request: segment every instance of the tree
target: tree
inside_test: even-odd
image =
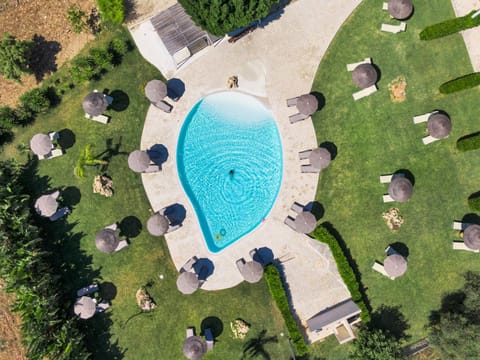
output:
[[[68,8],[67,13],[67,18],[71,25],[74,32],[76,33],[80,33],[87,28],[87,21],[88,17],[84,11],[83,11],[78,7],[74,5],[72,5]]]
[[[93,155],[92,151],[93,145],[88,143],[80,155],[75,168],[74,169],[74,173],[77,177],[84,178],[85,176],[85,166],[105,165],[109,163],[104,160],[98,159]]]
[[[4,33],[3,38],[0,42],[0,72],[5,78],[14,80],[20,82],[20,76],[30,72],[28,68],[29,58],[33,43],[29,41],[18,41],[13,37],[7,33]]]
[[[404,359],[401,349],[399,341],[381,330],[377,329],[369,329],[366,327],[362,327],[359,331],[357,337],[354,341],[354,349],[350,357],[352,360],[397,360]]]
[[[212,34],[220,36],[239,28],[246,26],[256,20],[260,20],[268,15],[273,5],[278,4],[281,0],[179,0],[180,3],[198,26]]]

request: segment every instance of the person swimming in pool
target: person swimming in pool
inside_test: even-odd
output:
[[[232,177],[233,177],[234,173],[234,170],[233,169],[229,171],[229,176]]]

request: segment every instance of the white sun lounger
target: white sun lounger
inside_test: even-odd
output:
[[[167,232],[168,233],[172,232],[178,229],[183,225],[179,224],[176,224],[178,225],[170,226],[168,227]]]
[[[387,195],[383,195],[383,202],[386,203],[390,202],[394,202],[394,200],[390,195],[386,194]]]
[[[383,275],[392,279],[394,279],[394,278],[389,276],[385,270],[384,267],[384,265],[376,261],[375,261],[372,267],[372,269],[378,272]]]
[[[91,284],[91,285],[84,287],[78,290],[77,291],[77,297],[79,297],[91,294],[95,292],[99,291],[99,286],[96,284]]]
[[[299,152],[299,159],[301,160],[308,159],[308,158],[310,155],[312,151],[313,150],[304,150],[306,151]]]
[[[347,64],[347,71],[352,71],[358,66],[362,64],[371,64],[372,61],[371,58],[365,58],[364,60],[356,63]]]
[[[113,231],[117,230],[118,226],[117,222],[112,224],[104,228],[106,229],[113,230]]]
[[[454,241],[453,240],[452,245],[453,250],[463,250],[477,253],[480,251],[478,250],[474,250],[469,248],[465,245],[463,241]]]
[[[153,173],[161,171],[161,169],[159,165],[151,164],[147,169],[142,172],[147,173]]]
[[[180,270],[180,273],[184,272],[188,272],[191,271],[194,265],[198,260],[199,259],[195,256],[193,256],[184,264]]]
[[[393,177],[393,174],[389,174],[391,175],[381,175],[380,178],[380,183],[390,183]]]
[[[452,226],[453,229],[456,230],[462,231],[466,229],[467,227],[471,225],[470,223],[466,223],[455,221],[453,221]]]
[[[96,312],[99,313],[103,312],[109,308],[110,306],[110,305],[107,301],[103,301],[96,305]]]
[[[128,240],[123,240],[119,242],[117,248],[116,247],[115,252],[117,252],[123,249],[129,245],[127,241]]]
[[[102,123],[103,124],[108,124],[110,117],[102,114],[97,116],[93,116],[89,114],[85,113],[85,118]]]
[[[304,206],[303,206],[296,202],[294,202],[291,207],[291,210],[298,214],[302,213],[304,209]]]
[[[414,124],[422,123],[423,122],[427,122],[429,117],[433,114],[434,114],[438,111],[433,111],[433,112],[422,114],[423,115],[414,116],[413,119]]]
[[[173,106],[162,100],[162,101],[157,102],[152,104],[159,109],[167,113],[170,113],[172,110]]]
[[[299,97],[295,97],[293,98],[287,99],[287,106],[290,107],[295,106],[297,103]]]
[[[384,11],[388,10],[388,2],[383,2],[382,6],[382,10],[386,10]]]
[[[284,222],[285,224],[291,228],[291,229],[296,231],[295,222],[293,218],[289,216],[287,216]]]
[[[54,149],[49,153],[45,155],[37,155],[39,160],[55,158],[56,157],[58,157],[64,154],[63,150],[61,148],[58,148]]]
[[[440,139],[435,138],[429,135],[427,136],[422,138],[422,141],[424,145],[427,145],[433,142],[440,140]]]
[[[384,24],[381,25],[381,31],[387,32],[395,34],[402,32],[406,30],[406,22],[402,22],[398,25]]]
[[[58,132],[52,131],[48,133],[48,135],[51,141],[55,141],[59,139],[60,137]],[[53,144],[52,145],[53,147]]]
[[[309,117],[310,116],[300,113],[296,113],[298,114],[291,115],[289,116],[289,120],[291,124],[295,123],[299,121],[301,121]]]
[[[191,327],[190,327],[186,329],[186,338],[188,338],[194,336],[194,329]]]
[[[316,168],[311,165],[301,165],[301,173],[319,173],[320,171],[320,170]]]
[[[378,90],[376,85],[375,84],[371,86],[361,90],[357,92],[352,95],[355,101],[356,101],[362,98],[370,95],[374,93]]]

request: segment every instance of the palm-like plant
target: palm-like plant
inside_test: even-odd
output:
[[[77,162],[77,164],[74,170],[74,175],[80,178],[85,178],[85,167],[88,166],[104,165],[108,164],[108,161],[96,158],[92,151],[94,146],[91,144],[87,144],[84,149],[81,153]]]

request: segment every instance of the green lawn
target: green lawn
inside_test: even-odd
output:
[[[59,223],[49,224],[49,240],[63,242],[63,253],[57,258],[65,261],[64,274],[66,291],[71,294],[70,301],[75,300],[75,290],[96,279],[103,283],[111,283],[108,293],[116,293],[109,311],[85,322],[90,348],[98,359],[113,359],[124,353],[124,359],[181,359],[186,327],[194,326],[200,334],[202,322],[212,325],[217,336],[215,350],[207,355],[206,359],[240,358],[245,341],[233,339],[229,323],[238,317],[252,324],[248,339],[258,336],[262,330],[267,330],[266,337],[278,335],[278,343],[268,342],[264,347],[273,359],[287,359],[290,353],[287,338],[279,335],[286,332],[281,316],[274,305],[264,280],[254,285],[242,284],[232,289],[214,292],[198,291],[191,296],[182,295],[175,286],[177,273],[172,262],[164,239],[151,237],[144,227],[150,214],[149,203],[144,192],[140,176],[129,170],[127,163],[128,153],[139,147],[144,119],[149,105],[143,93],[145,82],[161,76],[155,68],[145,62],[135,49],[125,57],[121,65],[110,71],[99,81],[79,86],[65,93],[60,104],[47,114],[38,117],[32,125],[17,129],[14,142],[3,149],[2,158],[14,157],[22,161],[26,159],[28,152],[17,151],[18,144],[28,145],[30,137],[37,132],[69,130],[66,137],[74,140],[74,145],[66,150],[65,156],[37,163],[40,180],[33,184],[36,193],[59,187],[66,189],[65,200],[74,206],[66,224]],[[80,152],[87,143],[94,144],[96,153],[111,160],[105,172],[113,178],[115,194],[111,199],[92,193],[92,180],[97,171],[89,167],[86,179],[78,179],[72,173]],[[106,125],[85,119],[81,104],[83,97],[94,89],[109,89],[117,102],[106,113],[112,116],[111,123]],[[95,232],[116,221],[122,222],[124,232],[131,234],[131,246],[116,254],[103,254],[94,247]],[[148,284],[150,293],[159,306],[154,312],[139,314],[134,292],[140,287]],[[114,37],[128,37],[126,30],[118,29],[114,31],[104,31],[103,37],[94,42],[95,46]],[[158,279],[160,274],[165,275],[163,280]]]
[[[333,142],[339,153],[328,169],[321,174],[316,200],[324,206],[325,214],[322,221],[331,223],[347,245],[357,265],[370,302],[374,310],[382,304],[397,308],[405,315],[410,327],[408,331],[412,342],[426,336],[425,324],[431,311],[439,307],[442,294],[462,286],[462,273],[468,270],[480,270],[478,254],[452,251],[451,242],[457,234],[451,229],[452,220],[459,219],[470,213],[466,197],[479,190],[480,157],[478,152],[458,153],[455,149],[455,141],[463,135],[478,131],[478,110],[479,88],[445,96],[438,93],[438,86],[447,80],[472,72],[464,42],[459,34],[430,42],[419,41],[418,34],[425,26],[455,16],[449,0],[415,2],[415,13],[407,23],[407,32],[395,35],[379,31],[382,22],[393,23],[378,1],[365,0],[337,33],[320,65],[312,89],[325,95],[325,107],[313,117],[318,143]],[[345,64],[359,61],[366,57],[371,57],[380,70],[379,92],[355,102],[351,95],[356,90]],[[453,129],[449,138],[424,147],[421,139],[425,134],[426,124],[413,125],[412,116],[428,112],[434,109],[443,109],[451,116]],[[382,196],[387,190],[387,185],[379,183],[379,175],[394,172],[401,169],[409,170],[415,179],[413,198],[406,203],[383,204]],[[371,267],[375,260],[384,261],[384,247],[396,242],[408,249],[408,270],[405,276],[392,281],[373,271]],[[408,83],[406,101],[399,103],[391,103],[387,84],[401,74]],[[393,206],[398,207],[406,221],[398,233],[391,233],[382,217],[382,213]]]

